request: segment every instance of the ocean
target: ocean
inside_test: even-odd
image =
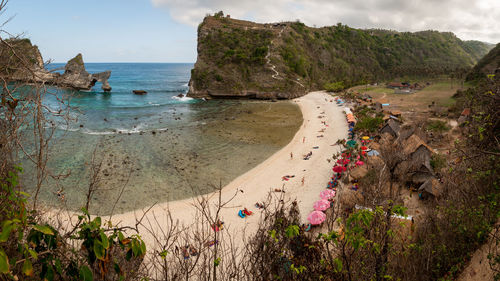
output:
[[[99,82],[89,92],[57,89],[49,89],[52,94],[46,95],[44,102],[49,108],[56,109],[60,107],[60,99],[65,100],[71,107],[69,124],[55,119],[55,134],[51,146],[48,169],[53,176],[65,174],[70,175],[56,180],[52,176],[44,183],[39,199],[49,206],[76,210],[85,205],[89,185],[97,189],[91,196],[90,213],[102,215],[124,212],[147,207],[155,203],[183,199],[213,191],[259,164],[289,142],[302,123],[301,111],[296,104],[288,101],[272,102],[264,101],[214,100],[206,101],[176,96],[187,93],[192,64],[144,63],[86,63],[86,70],[91,73],[111,70],[110,84],[113,89],[110,93],[104,93]],[[33,192],[34,181],[34,166],[24,157],[21,162],[26,172],[22,178],[28,191]],[[132,90],[146,90],[147,95],[134,95]],[[51,64],[50,69],[62,69],[65,64]],[[92,167],[99,167],[97,174]]]

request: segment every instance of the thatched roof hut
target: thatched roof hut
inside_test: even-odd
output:
[[[409,155],[413,154],[421,149],[422,149],[422,151],[429,154],[429,157],[432,153],[432,148],[429,147],[421,138],[414,134],[409,137],[403,142],[403,150],[405,154],[405,155]]]
[[[421,198],[426,199],[424,198],[433,197],[439,197],[439,196],[441,192],[441,188],[440,184],[438,180],[434,178],[428,180],[420,186],[418,190],[421,194]]]
[[[401,124],[397,121],[391,118],[389,119],[388,119],[386,123],[379,131],[381,134],[386,133],[390,134],[391,135],[395,138],[398,136],[400,129]]]

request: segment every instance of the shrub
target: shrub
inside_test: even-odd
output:
[[[446,123],[446,122],[439,120],[432,120],[427,123],[426,129],[430,131],[441,133],[448,131],[450,128]]]
[[[446,167],[446,158],[443,156],[439,154],[433,154],[431,158],[430,163],[431,167],[433,168],[435,172],[437,172],[441,169],[445,167]]]
[[[357,130],[361,130],[371,132],[376,132],[379,128],[382,123],[383,125],[383,119],[380,117],[371,117],[367,116],[362,118],[361,118],[355,126],[356,131]]]
[[[324,89],[329,92],[337,92],[341,91],[346,88],[345,87],[344,83],[342,81],[338,81],[340,82],[327,83],[324,85]]]

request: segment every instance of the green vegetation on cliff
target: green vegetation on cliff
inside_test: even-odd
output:
[[[484,77],[487,75],[494,74],[496,69],[500,68],[500,43],[499,43],[485,56],[480,60],[468,75],[466,79],[469,81],[479,79]]]
[[[194,96],[226,96],[252,97],[252,93],[273,93],[276,97],[291,98],[306,93],[307,91],[340,85],[347,87],[357,84],[391,79],[395,77],[413,76],[426,77],[467,70],[489,51],[492,45],[476,41],[462,41],[453,34],[448,32],[426,31],[411,33],[375,29],[371,30],[356,29],[340,24],[330,27],[317,28],[307,27],[301,22],[270,24],[260,24],[227,18],[208,16],[200,25],[198,31],[198,58],[193,71],[190,94]]]

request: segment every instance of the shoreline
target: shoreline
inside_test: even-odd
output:
[[[324,190],[332,174],[331,168],[332,164],[326,160],[331,159],[333,155],[341,149],[336,143],[338,139],[343,139],[347,137],[347,125],[343,111],[343,107],[339,107],[333,100],[332,96],[324,92],[312,92],[293,100],[299,107],[302,113],[302,124],[292,139],[288,144],[255,167],[238,177],[222,188],[220,193],[222,202],[230,201],[220,212],[220,217],[232,237],[239,237],[243,239],[235,239],[236,246],[243,245],[245,238],[254,234],[258,227],[261,211],[254,206],[256,202],[263,202],[274,189],[283,189],[285,193],[278,192],[274,194],[279,195],[283,194],[285,200],[297,200],[302,221],[306,223],[306,217],[313,208],[313,203],[318,200],[320,191]],[[113,225],[128,226],[134,226],[139,218],[144,218],[143,222],[150,222],[154,231],[159,231],[158,226],[165,226],[177,223],[181,226],[187,227],[196,224],[199,219],[200,212],[195,205],[201,198],[207,198],[207,206],[212,212],[219,199],[218,191],[207,194],[180,200],[159,203],[147,208],[117,214],[112,216]],[[142,226],[138,227],[148,249],[155,248],[156,238]],[[246,207],[255,214],[240,219],[238,211]],[[75,213],[62,211],[70,222],[77,218]],[[303,156],[309,152],[313,153],[309,160],[303,160]],[[281,178],[286,175],[295,175],[287,181]],[[106,221],[110,216],[102,216]],[[312,148],[318,146],[317,150]]]

